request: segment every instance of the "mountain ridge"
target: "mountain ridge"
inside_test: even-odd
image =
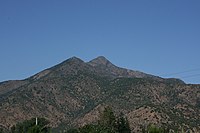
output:
[[[184,124],[190,127],[194,130],[200,130],[200,124],[197,119],[200,119],[200,104],[200,85],[189,85],[178,79],[166,79],[151,75],[136,71],[118,67],[113,64],[103,56],[100,56],[88,62],[86,62],[76,57],[69,58],[61,63],[38,73],[24,80],[18,81],[4,82],[0,83],[0,124],[8,128],[20,121],[34,117],[44,117],[48,119],[53,127],[58,127],[59,129],[64,125],[69,128],[69,127],[80,126],[84,123],[94,122],[97,121],[95,115],[98,115],[99,110],[105,106],[110,105],[117,112],[123,112],[131,122],[131,127],[134,132],[141,131],[141,127],[143,122],[159,124],[160,123],[166,125],[174,129],[179,127]],[[178,120],[174,120],[175,117]],[[187,118],[193,118],[191,120]]]

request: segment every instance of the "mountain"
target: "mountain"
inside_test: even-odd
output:
[[[83,61],[77,57],[73,57],[51,68],[49,68],[26,79],[14,81],[8,81],[0,83],[0,126],[2,127],[9,128],[18,122],[35,117],[44,117],[49,120],[51,126],[59,129],[80,126],[97,121],[99,113],[105,106],[111,106],[116,113],[124,112],[130,122],[130,126],[134,132],[140,132],[143,126],[146,126],[151,123],[166,126],[173,130],[182,127],[186,129],[190,128],[195,132],[200,131],[200,85],[186,84],[182,81],[178,79],[166,79],[141,72],[118,67],[113,64],[103,56],[100,56],[88,62]]]
[[[137,71],[130,70],[122,68],[120,68],[114,65],[104,57],[102,56],[100,56],[95,59],[91,60],[88,64],[94,67],[97,73],[101,74],[105,76],[116,78],[117,77],[135,77],[140,78],[149,77],[153,77],[153,76]]]

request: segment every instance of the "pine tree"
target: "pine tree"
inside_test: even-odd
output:
[[[116,131],[116,118],[113,111],[111,107],[107,106],[107,108],[106,106],[104,110],[101,114],[100,112],[100,116],[99,125],[109,128],[113,129],[112,130],[112,131]]]
[[[131,133],[130,126],[128,120],[124,115],[125,114],[121,113],[117,121],[117,129],[119,133]]]

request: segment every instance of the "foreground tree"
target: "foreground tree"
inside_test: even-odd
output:
[[[66,132],[68,133],[131,133],[131,132],[128,120],[127,119],[122,112],[118,118],[117,118],[114,113],[111,107],[107,106],[108,107],[105,107],[104,111],[100,113],[98,124],[89,124],[79,128],[80,129],[71,129]]]
[[[124,115],[122,112],[117,120],[117,131],[120,133],[131,133],[131,131],[129,123],[127,119]]]
[[[50,132],[50,128],[48,127],[49,121],[45,120],[47,119],[42,118],[38,118],[38,122],[36,126],[35,118],[31,118],[33,119],[22,121],[24,122],[18,123],[12,127],[11,128],[11,133],[48,133]]]
[[[100,126],[102,126],[106,128],[112,128],[110,129],[114,132],[117,131],[117,124],[115,123],[117,123],[115,114],[114,113],[111,107],[107,106],[108,107],[105,107],[104,111],[101,113],[100,114],[99,122],[98,122]]]

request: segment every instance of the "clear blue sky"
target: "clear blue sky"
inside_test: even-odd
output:
[[[172,77],[181,78],[188,83],[200,83],[200,53],[200,0],[0,0],[0,81],[15,79],[23,79],[32,75],[42,70],[57,64],[73,56],[77,56],[85,61],[88,61],[100,55],[102,55],[118,66],[141,71],[151,74],[166,77]],[[180,74],[170,74],[180,72]]]

